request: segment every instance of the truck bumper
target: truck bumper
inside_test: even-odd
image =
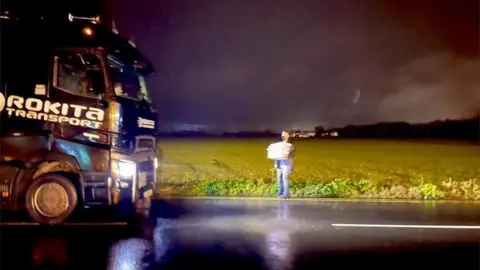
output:
[[[157,166],[158,168],[157,154],[155,149],[156,141],[154,137],[150,136],[136,136],[135,139],[134,151],[131,153],[125,153],[114,147],[110,153],[110,174],[103,182],[107,189],[107,194],[101,194],[106,195],[109,205],[115,205],[124,202],[131,202],[136,204],[140,201],[148,201],[153,195],[155,191],[157,179]]]
[[[128,164],[130,168],[135,168],[133,173],[127,177],[113,173],[93,173],[87,172],[83,173],[83,178],[85,185],[85,199],[86,205],[114,205],[128,201],[135,203],[140,200],[151,198],[155,190],[157,177],[156,172],[155,157],[150,155],[140,157],[136,156],[124,155],[117,153],[112,153],[111,159],[115,162],[120,162]]]
[[[114,189],[113,200],[113,205],[124,199],[129,199],[133,202],[147,198],[151,198],[153,195],[156,187],[157,175],[156,171],[157,165],[156,153],[153,151],[146,152],[136,153],[132,155],[126,155],[121,153],[113,152],[111,154],[112,163],[116,162],[123,165],[127,164],[128,170],[125,174],[120,167],[119,169],[120,173],[118,174],[113,173],[112,180]]]

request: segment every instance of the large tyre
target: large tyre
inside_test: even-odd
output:
[[[58,174],[46,174],[34,180],[28,189],[26,195],[26,207],[30,217],[35,221],[47,225],[61,224],[73,213],[77,206],[78,200],[77,192],[73,184],[65,177]]]

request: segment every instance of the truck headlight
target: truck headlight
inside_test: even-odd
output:
[[[136,172],[136,164],[133,162],[121,160],[112,160],[112,164],[111,169],[112,167],[112,173],[115,177],[122,178],[126,178],[128,179],[133,178]]]
[[[153,162],[154,160],[154,168],[157,169],[158,169],[159,165],[158,160],[158,158],[154,158]]]

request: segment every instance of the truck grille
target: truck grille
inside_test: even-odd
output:
[[[112,145],[114,148],[118,148],[126,150],[132,150],[133,148],[133,141],[128,138],[124,136],[119,135],[116,135],[112,136]]]
[[[138,144],[137,147],[140,148],[155,149],[155,140],[153,139],[147,138],[143,138],[138,140]]]
[[[138,182],[139,188],[143,188],[145,186],[149,183],[154,183],[155,179],[154,180],[155,174],[155,170],[154,161],[152,160],[147,160],[149,161],[144,161],[139,163],[138,166]]]
[[[155,168],[154,167],[154,161],[152,160],[147,160],[149,161],[144,161],[139,163],[138,166],[138,171],[141,172],[153,172]]]

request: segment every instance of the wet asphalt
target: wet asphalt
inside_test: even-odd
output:
[[[438,203],[389,203],[305,201],[285,200],[257,200],[174,199],[154,201],[148,218],[131,220],[128,225],[77,223],[54,227],[6,225],[0,226],[1,248],[0,253],[1,269],[225,269],[456,269],[480,269],[480,204]]]

